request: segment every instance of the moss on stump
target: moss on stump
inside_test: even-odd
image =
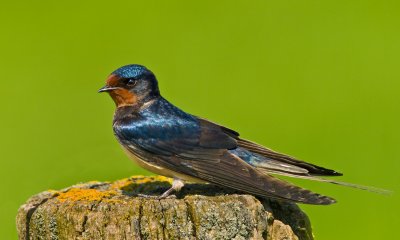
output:
[[[32,197],[19,209],[17,217],[17,227],[19,239],[152,239],[270,239],[275,240],[312,239],[310,223],[307,216],[294,204],[256,198],[250,195],[241,194],[229,189],[222,188],[208,184],[187,184],[176,198],[170,198],[159,200],[137,197],[138,193],[159,195],[169,187],[172,179],[158,176],[154,177],[133,176],[133,177],[113,182],[91,182],[80,184],[58,191],[48,190]]]

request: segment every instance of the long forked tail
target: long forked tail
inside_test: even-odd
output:
[[[294,171],[300,173],[306,173],[313,176],[342,176],[343,174],[331,169],[329,169],[306,162],[297,159],[288,155],[280,153],[253,142],[243,139],[237,139],[238,143],[238,146],[252,153],[256,157],[250,161],[254,161],[254,164],[250,163],[253,165],[259,165],[259,167],[263,167],[264,164],[267,168],[277,169],[275,170]]]
[[[320,176],[341,176],[342,174],[333,170],[299,160],[287,155],[283,154],[277,152],[250,141],[242,139],[238,139],[239,147],[238,152],[244,160],[256,168],[261,172],[267,175],[272,174],[316,181],[329,183],[353,188],[386,195],[392,193],[391,191],[374,187],[366,186],[323,178]]]
[[[262,169],[258,169],[265,174],[274,174],[278,175],[291,177],[295,178],[311,180],[320,182],[324,182],[342,186],[363,190],[375,193],[386,195],[388,195],[392,193],[392,191],[384,189],[374,187],[370,186],[367,186],[356,184],[328,179],[323,178],[315,176],[296,175],[296,174],[289,173],[270,170]]]

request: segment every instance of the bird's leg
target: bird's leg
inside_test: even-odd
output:
[[[172,186],[166,191],[161,195],[159,196],[153,196],[142,194],[138,194],[138,196],[147,198],[164,199],[170,196],[170,195],[173,191],[178,192],[179,192],[184,185],[184,183],[181,179],[175,178],[174,177],[172,184]]]
[[[173,191],[178,192],[179,192],[184,185],[184,182],[180,179],[174,178],[172,184],[171,188],[170,188],[157,198],[159,199],[163,199],[168,197]]]

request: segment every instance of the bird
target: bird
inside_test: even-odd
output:
[[[374,191],[375,189],[359,185],[331,180],[321,177],[342,176],[340,172],[312,164],[278,152],[251,141],[241,138],[238,132],[229,128],[200,117],[187,113],[166,100],[160,93],[157,79],[154,73],[143,65],[131,64],[119,68],[110,74],[106,81],[106,85],[97,92],[108,92],[116,106],[113,121],[113,131],[118,141],[129,157],[141,167],[154,173],[174,179],[170,188],[160,195],[158,199],[167,198],[174,192],[179,192],[186,182],[209,183],[232,189],[264,198],[299,203],[319,205],[328,205],[337,202],[334,198],[322,195],[292,184],[277,177],[279,175],[325,182]]]

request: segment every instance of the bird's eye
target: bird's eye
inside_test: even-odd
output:
[[[134,86],[136,84],[137,80],[132,78],[127,79],[125,80],[125,84],[129,86]]]

